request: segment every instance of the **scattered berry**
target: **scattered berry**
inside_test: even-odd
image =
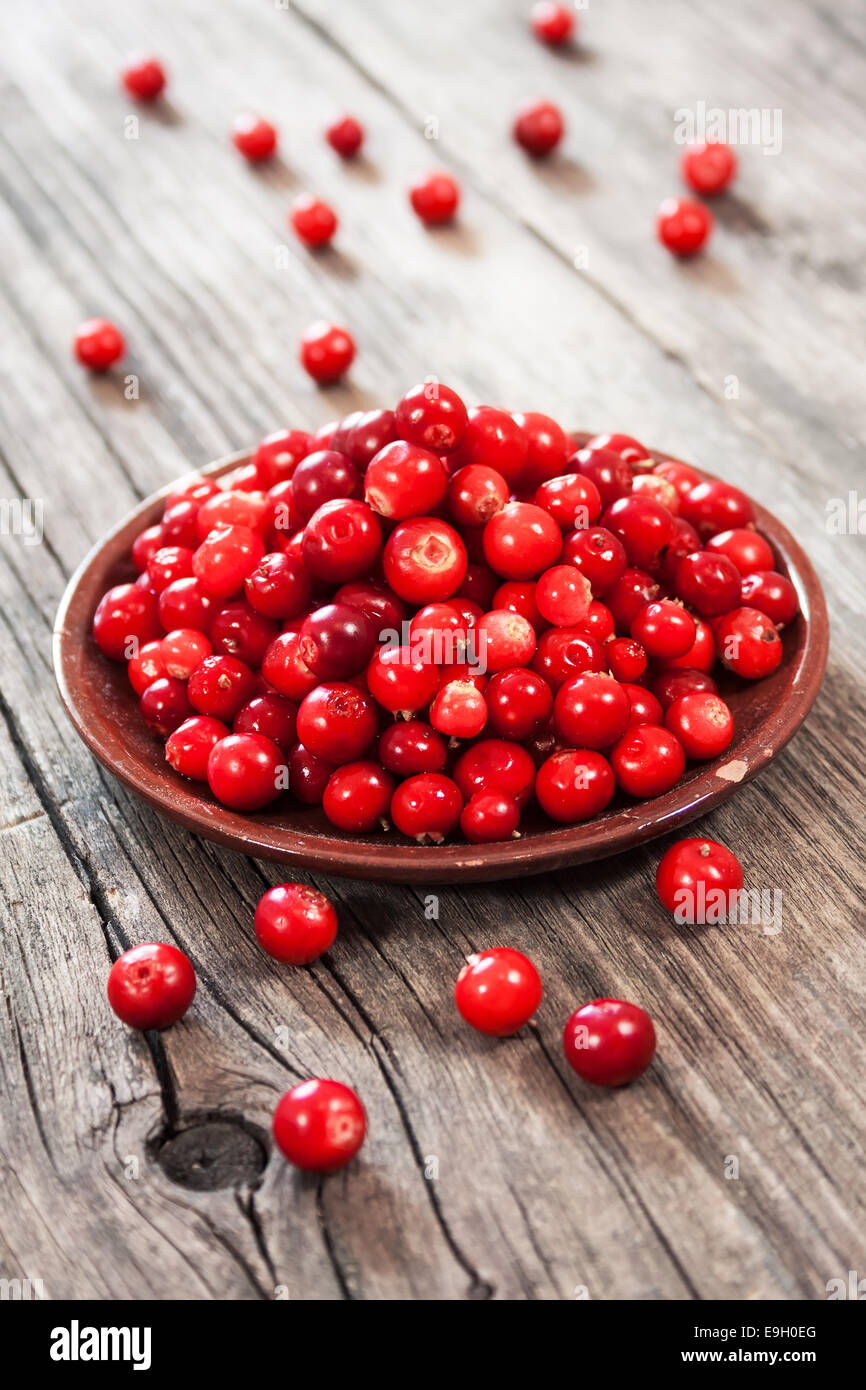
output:
[[[510,948],[496,947],[469,956],[458,977],[455,988],[455,1001],[462,1018],[480,1033],[501,1037],[513,1035],[533,1017],[542,999],[542,984],[536,968],[524,954]]]
[[[125,340],[119,329],[108,320],[100,318],[92,318],[81,324],[76,333],[74,343],[75,354],[79,362],[93,372],[104,372],[115,362],[122,358],[125,352]]]
[[[330,948],[337,936],[337,915],[332,902],[316,888],[300,883],[284,883],[271,888],[260,899],[255,912],[255,934],[263,950],[275,959],[294,966],[309,964]]]
[[[177,947],[167,943],[147,943],[129,949],[115,961],[109,974],[107,988],[109,1004],[116,1015],[129,1026],[140,1030],[161,1029],[169,1026],[181,1018],[191,1004],[196,988],[196,976],[190,961]]]
[[[290,1162],[302,1170],[329,1173],[345,1166],[357,1153],[363,1143],[366,1132],[366,1115],[360,1100],[354,1091],[340,1082],[317,1078],[300,1083],[284,1094],[273,1113],[273,1132],[275,1143]]]
[[[605,998],[592,1001],[572,1014],[565,1026],[563,1044],[566,1059],[575,1072],[584,1080],[596,1085],[613,1087],[627,1084],[641,1075],[651,1063],[656,1049],[656,1037],[651,1019],[643,1009],[629,1002]]]

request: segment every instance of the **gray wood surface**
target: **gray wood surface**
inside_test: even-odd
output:
[[[827,504],[863,487],[866,11],[854,0],[834,4],[592,3],[576,53],[552,54],[527,36],[523,1],[299,0],[288,9],[259,0],[5,4],[0,109],[0,494],[43,500],[44,543],[0,537],[2,905],[0,1044],[0,1276],[43,1280],[45,1297],[465,1299],[824,1298],[827,1280],[866,1270],[864,1228],[863,675],[866,659],[864,536],[828,531]],[[315,877],[339,901],[341,938],[315,966],[290,973],[262,955],[251,936],[254,902],[281,872],[195,840],[143,808],[97,767],[62,716],[49,669],[51,619],[69,573],[102,531],[153,488],[284,423],[315,426],[348,409],[390,402],[430,371],[477,400],[548,411],[573,427],[622,429],[731,477],[776,511],[807,547],[824,579],[834,631],[829,671],[809,724],[770,769],[703,824],[742,856],[750,884],[783,892],[783,930],[675,929],[655,900],[652,879],[662,844],[596,867],[500,886],[443,887],[432,919],[419,891]],[[782,110],[783,150],[773,157],[747,145],[707,256],[683,266],[653,240],[655,205],[678,188],[674,112],[697,103]],[[307,1074],[337,1075],[359,1088],[371,1126],[361,1162],[326,1182],[296,1175],[269,1151],[268,1118],[281,1091]],[[619,1093],[591,1092],[563,1064],[559,1030],[571,1009],[598,993],[635,999],[659,1027],[659,1058],[641,1084]],[[110,960],[131,943],[172,939],[190,954],[200,981],[194,1009],[154,1045],[120,1025],[103,998]],[[486,1041],[458,1023],[450,992],[463,955],[500,941],[528,951],[546,980],[537,1026],[506,1042]],[[140,398],[125,399],[122,374],[91,380],[70,358],[72,331],[91,312],[113,317],[126,331]],[[347,384],[317,392],[295,360],[299,332],[322,313],[356,333],[359,355]],[[561,101],[570,125],[563,151],[547,165],[529,164],[507,138],[515,104],[536,93]],[[154,50],[170,68],[170,101],[140,115],[139,139],[127,139],[116,73],[126,50]],[[429,233],[406,207],[411,175],[434,164],[454,169],[465,189],[459,225]],[[285,227],[290,196],[307,188],[331,198],[343,223],[334,250],[310,257]],[[233,113],[249,103],[279,123],[284,156],[275,168],[250,170],[226,141]],[[346,167],[322,143],[321,127],[341,107],[357,112],[370,132],[365,159]]]

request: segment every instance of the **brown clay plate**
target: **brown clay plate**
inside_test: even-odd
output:
[[[828,643],[828,620],[821,585],[804,551],[779,521],[756,503],[757,526],[775,550],[779,569],[788,575],[797,590],[802,612],[783,634],[784,659],[773,676],[753,684],[725,674],[719,684],[734,713],[735,735],[731,747],[716,761],[689,765],[682,783],[663,796],[636,804],[619,792],[603,816],[575,826],[554,827],[536,807],[524,814],[520,839],[476,847],[458,839],[440,846],[415,846],[393,831],[363,838],[341,833],[327,822],[320,808],[299,807],[287,799],[252,816],[235,813],[215,802],[207,788],[181,778],[165,761],[160,741],[149,733],[138,712],[137,701],[122,665],[104,658],[90,635],[93,613],[104,590],[135,578],[129,555],[135,535],[160,519],[162,500],[175,484],[144,502],[91,551],[71,579],[57,613],[54,635],[54,668],[61,699],[80,736],[103,765],[144,801],[190,830],[244,854],[283,861],[297,867],[367,879],[412,883],[445,883],[457,880],[492,880],[547,871],[616,854],[676,828],[710,811],[763,769],[797,731],[815,699],[825,669]],[[247,452],[216,462],[203,471],[216,477],[250,460]]]

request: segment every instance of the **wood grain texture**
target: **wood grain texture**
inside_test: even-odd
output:
[[[0,496],[42,499],[44,543],[0,537],[2,993],[0,1016],[0,1276],[42,1278],[47,1297],[468,1299],[653,1298],[823,1298],[827,1280],[864,1267],[863,802],[864,537],[828,531],[826,503],[862,486],[863,412],[863,11],[851,0],[830,9],[796,0],[761,17],[742,0],[720,12],[712,4],[591,6],[577,55],[554,56],[527,38],[523,5],[300,0],[288,10],[250,0],[23,4],[6,5],[0,132],[1,309]],[[768,772],[704,823],[742,856],[750,883],[783,892],[782,931],[674,929],[651,892],[657,849],[511,886],[455,884],[436,893],[314,877],[340,904],[341,938],[325,960],[291,973],[262,956],[251,935],[253,905],[279,871],[200,842],[147,811],[102,773],[67,725],[50,682],[50,624],[67,575],[102,532],[151,489],[286,422],[313,426],[357,406],[386,402],[431,370],[475,399],[546,410],[568,422],[635,433],[739,481],[779,514],[810,552],[825,584],[835,637],[826,684],[807,726]],[[737,190],[719,203],[711,254],[686,267],[669,261],[651,239],[655,203],[677,187],[672,113],[696,102],[783,109],[784,149],[776,158],[745,148]],[[327,1182],[291,1173],[269,1150],[267,1122],[280,1091],[308,1074],[336,1075],[359,1087],[371,1119],[362,1160]],[[636,999],[652,1012],[661,1038],[657,1063],[639,1085],[621,1093],[592,1093],[565,1068],[558,1035],[569,1011],[597,993]],[[183,1022],[155,1040],[131,1034],[108,1013],[102,990],[110,960],[134,940],[173,939],[189,953],[200,979],[196,1004]],[[528,951],[546,980],[537,1026],[501,1044],[466,1033],[450,994],[463,955],[498,940]],[[348,384],[317,393],[296,363],[297,336],[321,312],[349,325],[361,349]],[[122,377],[85,378],[68,353],[76,322],[102,312],[124,325],[141,398],[125,400]],[[547,166],[528,165],[505,138],[515,104],[537,91],[561,100],[570,120],[568,146]],[[171,99],[128,140],[115,75],[124,51],[141,46],[163,55],[171,73]],[[454,166],[465,188],[459,226],[425,233],[405,205],[409,177],[433,163]],[[313,258],[289,242],[288,199],[308,187],[333,200],[343,224],[334,250]],[[281,126],[284,157],[274,169],[249,170],[226,142],[233,112],[251,102]],[[344,167],[319,138],[327,117],[345,106],[369,126],[368,157]],[[429,116],[439,117],[438,142],[422,135]]]

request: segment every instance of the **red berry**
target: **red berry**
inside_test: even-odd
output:
[[[666,710],[682,696],[694,692],[702,692],[717,693],[716,683],[708,673],[694,668],[672,668],[658,675],[653,682],[652,689],[662,708]]]
[[[356,351],[355,344],[351,336],[345,329],[322,320],[317,320],[306,329],[301,339],[300,360],[307,373],[318,383],[326,384],[336,381],[346,373],[354,359]]]
[[[482,732],[487,721],[487,708],[485,697],[472,682],[463,680],[452,680],[440,688],[430,707],[430,721],[434,729],[448,737],[456,739],[474,738]]]
[[[556,729],[571,747],[601,749],[609,747],[626,731],[630,716],[630,706],[628,698],[619,683],[610,676],[602,673],[588,672],[572,677],[558,690],[554,705],[554,721]]]
[[[631,625],[631,636],[641,643],[649,656],[654,659],[671,660],[682,656],[692,648],[696,637],[695,619],[678,603],[668,599],[662,599],[647,604],[638,612]]]
[[[408,390],[398,403],[395,412],[395,421],[399,437],[439,454],[450,454],[460,445],[467,427],[468,413],[465,405],[457,393],[434,378],[429,378]]]
[[[275,1143],[290,1162],[302,1170],[326,1173],[334,1172],[351,1161],[362,1146],[366,1132],[366,1115],[360,1100],[353,1090],[339,1082],[317,1078],[300,1083],[284,1094],[273,1113],[273,1132]]]
[[[388,828],[386,819],[395,785],[394,778],[375,761],[356,761],[336,768],[327,783],[323,797],[323,809],[329,821],[339,829],[354,833],[368,833],[378,827]]]
[[[632,726],[613,748],[610,757],[617,784],[632,797],[647,798],[658,796],[672,789],[679,781],[685,769],[685,756],[679,740],[668,730],[655,725]]]
[[[199,712],[227,722],[232,720],[242,705],[252,698],[256,690],[256,680],[250,668],[243,662],[227,655],[214,655],[204,659],[190,675],[187,690],[190,703]]]
[[[631,708],[629,728],[642,724],[663,724],[663,712],[661,703],[655,694],[638,685],[624,682],[622,687],[627,693]]]
[[[220,720],[205,715],[193,715],[182,723],[171,733],[166,742],[166,760],[180,774],[195,781],[206,781],[208,758],[215,744],[229,735],[229,728]]]
[[[544,761],[538,771],[535,788],[537,799],[544,812],[552,819],[564,823],[576,823],[600,814],[610,802],[615,790],[615,779],[609,763],[601,753],[591,750],[567,749],[555,752]]]
[[[647,449],[633,437],[622,433],[602,433],[592,437],[586,448],[591,451],[598,450],[609,450],[615,453],[628,464],[633,472],[643,470],[652,464],[652,460]]]
[[[533,1017],[542,999],[542,982],[535,967],[525,955],[511,948],[495,947],[470,956],[458,975],[455,990],[455,1001],[462,1018],[480,1033],[500,1037],[513,1035]]]
[[[590,604],[587,616],[577,624],[578,630],[596,639],[599,643],[606,644],[614,636],[615,626],[612,614],[606,604],[599,601],[593,600]]]
[[[460,821],[461,830],[469,843],[487,843],[515,838],[520,817],[520,809],[512,798],[498,792],[482,792],[474,795],[464,808]]]
[[[490,568],[507,579],[518,580],[534,578],[558,560],[562,549],[562,539],[559,527],[549,513],[531,503],[513,502],[493,516],[484,529],[483,541],[485,558]]]
[[[338,228],[338,219],[330,205],[310,194],[302,194],[297,197],[293,203],[290,216],[291,225],[301,241],[308,246],[315,247],[330,243]],[[323,379],[314,372],[310,372],[317,379]]]
[[[288,761],[290,790],[295,799],[305,805],[321,805],[327,784],[333,770],[333,766],[316,757],[300,744],[296,744],[289,754]]]
[[[192,565],[193,551],[185,546],[162,546],[152,554],[147,563],[147,573],[150,586],[156,594],[160,594],[170,584],[179,579],[190,577],[193,572]]]
[[[207,772],[209,787],[218,801],[236,811],[252,811],[260,809],[275,799],[288,786],[288,773],[283,752],[272,740],[256,733],[240,733],[227,736],[214,746],[209,757]]]
[[[627,561],[626,552],[621,540],[604,527],[594,526],[584,530],[575,530],[565,541],[562,556],[563,560],[576,567],[588,581],[595,596],[604,595],[613,587],[625,572]]]
[[[520,493],[529,493],[547,481],[562,475],[570,452],[569,439],[557,422],[547,415],[537,412],[519,412],[512,417],[525,434],[528,446],[525,464],[514,486]]]
[[[209,596],[215,598],[228,598],[236,594],[242,589],[245,579],[264,557],[264,544],[259,534],[245,525],[217,526],[199,546],[192,558],[193,573]]]
[[[365,578],[374,567],[381,551],[382,535],[379,521],[370,508],[360,500],[332,500],[322,505],[309,520],[303,533],[302,552],[303,562],[313,579],[336,584]]]
[[[668,198],[659,207],[656,226],[659,242],[674,254],[685,257],[694,254],[703,247],[713,229],[713,219],[708,209],[702,204],[688,198]]]
[[[262,950],[275,959],[294,966],[309,964],[330,948],[337,936],[337,917],[333,904],[325,895],[312,887],[301,883],[285,883],[271,888],[260,899],[255,912],[255,933]]]
[[[152,101],[160,96],[166,86],[166,76],[161,64],[156,58],[135,55],[121,73],[121,80],[128,93],[136,99],[142,101]]]
[[[592,445],[584,448],[575,453],[568,462],[568,466],[591,480],[599,493],[603,506],[607,507],[620,498],[631,493],[633,482],[632,471],[627,461],[615,450],[609,447]]]
[[[610,673],[619,682],[634,682],[645,673],[647,662],[647,654],[641,643],[630,638],[619,637],[607,642],[605,649]]]
[[[263,161],[274,155],[277,147],[277,133],[275,128],[269,121],[248,112],[239,115],[235,120],[232,131],[232,140],[238,151],[248,160],[254,163]]]
[[[158,616],[161,627],[167,631],[179,628],[192,628],[205,632],[209,629],[216,611],[214,600],[206,593],[197,579],[190,577],[172,582],[158,597]]]
[[[291,482],[291,497],[301,521],[307,522],[321,506],[330,501],[361,498],[363,494],[363,481],[356,465],[345,455],[335,450],[322,450],[311,453],[298,464]]]
[[[717,193],[727,187],[736,174],[737,160],[733,150],[722,142],[707,142],[690,147],[684,151],[681,162],[681,170],[684,181],[696,192],[705,196]]]
[[[798,611],[799,603],[796,591],[792,583],[784,576],[773,571],[764,570],[745,575],[742,580],[740,597],[743,604],[763,612],[779,627],[793,620]]]
[[[199,542],[208,539],[215,529],[233,526],[242,526],[264,536],[271,525],[271,509],[267,497],[259,492],[253,493],[229,490],[214,495],[198,505],[196,516],[196,529]]]
[[[428,772],[440,772],[444,770],[447,760],[447,749],[444,739],[427,723],[417,720],[398,720],[383,731],[378,742],[378,757],[383,766],[391,772],[402,777]]]
[[[715,626],[715,640],[718,656],[727,668],[748,679],[759,679],[770,674],[779,666],[782,656],[782,643],[775,625],[769,617],[755,608],[739,607],[719,619]]]
[[[714,479],[700,482],[681,499],[681,515],[696,528],[700,536],[705,539],[727,530],[744,528],[754,521],[754,508],[749,498],[733,485]]]
[[[377,584],[371,581],[354,581],[341,586],[334,596],[334,601],[358,608],[370,618],[379,633],[389,629],[398,631],[407,614],[406,605],[383,585]]]
[[[431,516],[421,516],[401,522],[390,535],[384,549],[383,564],[386,581],[400,597],[414,604],[422,604],[446,599],[456,592],[463,580],[467,564],[466,548],[458,533],[445,522]]]
[[[325,134],[327,141],[335,151],[343,158],[350,158],[357,154],[362,145],[364,137],[363,127],[354,117],[347,115],[339,118],[326,128]]]
[[[764,570],[774,570],[775,558],[769,543],[756,531],[748,526],[723,531],[711,536],[706,542],[706,550],[715,554],[724,556],[732,562],[741,576]]]
[[[628,633],[635,618],[644,606],[658,597],[661,592],[660,586],[645,570],[629,567],[623,571],[619,578],[609,590],[605,592],[605,602],[613,617],[617,631]]]
[[[533,156],[540,157],[547,155],[558,145],[564,133],[565,126],[561,112],[553,103],[546,101],[525,103],[518,112],[513,125],[513,136],[517,143]]]
[[[147,528],[138,535],[133,543],[131,552],[133,562],[139,573],[145,570],[150,559],[163,545],[163,534],[161,525],[158,524]]]
[[[592,598],[592,592],[588,580],[574,565],[568,564],[554,566],[544,572],[537,581],[535,596],[539,610],[543,618],[558,627],[570,627],[582,621],[588,615]],[[527,664],[522,662],[513,664]]]
[[[701,481],[700,474],[693,468],[678,460],[665,460],[654,465],[653,472],[670,482],[675,489],[680,499]]]
[[[152,732],[165,738],[194,713],[188,697],[186,682],[165,676],[156,680],[147,687],[141,696],[139,706],[144,721]]]
[[[455,765],[453,775],[463,797],[467,801],[480,791],[499,791],[513,798],[522,810],[532,797],[536,769],[530,754],[521,745],[502,739],[485,739],[466,749]]]
[[[372,459],[367,468],[364,483],[366,503],[381,515],[396,520],[429,514],[435,510],[444,498],[448,481],[448,473],[441,459],[429,450],[399,439],[387,445]]]
[[[367,671],[367,683],[370,693],[380,706],[395,714],[400,713],[406,716],[424,708],[434,697],[439,687],[439,672],[435,664],[422,659],[408,647],[382,647],[372,659]]]
[[[163,657],[161,640],[157,639],[144,644],[129,661],[127,667],[127,674],[136,693],[141,696],[150,684],[168,674]]]
[[[293,700],[301,700],[317,686],[319,678],[307,668],[299,653],[299,632],[288,631],[283,633],[272,642],[263,659],[261,673],[265,681],[279,693]]]
[[[536,491],[534,502],[548,512],[556,521],[562,531],[568,533],[576,528],[581,531],[594,525],[600,515],[602,507],[599,491],[591,478],[575,472],[556,476],[542,483]]]
[[[303,611],[310,599],[312,588],[310,576],[301,562],[281,552],[264,555],[260,562],[244,579],[244,595],[251,608],[268,618],[277,619],[293,618]]]
[[[378,453],[397,438],[396,420],[394,412],[387,410],[372,410],[362,414],[349,432],[346,441],[345,447],[350,457],[357,466],[364,469]]]
[[[601,516],[601,524],[620,539],[625,548],[629,564],[651,572],[658,564],[666,549],[674,542],[676,531],[673,516],[666,507],[652,498],[633,493],[612,503]]]
[[[458,469],[452,476],[447,486],[447,504],[453,520],[460,526],[482,526],[509,501],[510,489],[504,477],[494,469],[482,464],[471,464]]]
[[[475,630],[475,649],[483,670],[493,672],[502,671],[511,668],[528,666],[536,650],[536,635],[530,622],[519,614],[503,610],[494,610],[478,619]]]
[[[429,225],[437,225],[451,221],[457,212],[460,199],[460,189],[455,179],[447,173],[436,171],[423,176],[412,185],[409,191],[409,196],[412,208],[421,221]]]
[[[665,726],[676,735],[680,742],[687,758],[704,760],[716,757],[728,747],[733,737],[734,723],[730,709],[723,699],[714,693],[696,691],[679,697],[668,708],[665,715]]]
[[[547,724],[553,709],[553,695],[547,682],[535,672],[522,669],[508,669],[493,674],[485,693],[490,731],[497,736],[523,742],[531,737]]]
[[[233,721],[232,733],[256,733],[269,739],[286,753],[296,742],[296,725],[297,707],[295,702],[284,696],[272,691],[253,698],[241,707]]]
[[[733,562],[726,555],[713,553],[708,550],[698,550],[681,558],[677,564],[674,577],[677,594],[705,617],[718,616],[731,610],[738,603],[740,595],[740,574]]]
[[[369,617],[359,609],[340,603],[332,603],[317,609],[306,617],[300,630],[299,655],[307,668],[322,680],[342,680],[355,675],[367,666],[375,650],[377,637],[375,626]]]
[[[404,835],[422,841],[428,839],[440,844],[457,826],[463,806],[463,798],[457,785],[451,778],[441,774],[429,773],[410,777],[398,786],[391,800],[391,817],[398,830]]]
[[[712,893],[722,893],[727,908],[730,893],[739,891],[743,885],[743,873],[739,861],[726,847],[717,842],[700,838],[688,838],[676,842],[668,848],[659,863],[656,876],[656,889],[662,905],[677,917],[678,922],[694,924],[706,920],[706,909]]]
[[[467,421],[454,466],[466,466],[472,464],[484,464],[498,471],[513,488],[516,484],[527,463],[529,444],[527,435],[515,418],[502,410],[487,406],[477,406],[468,411]]]
[[[378,732],[376,712],[372,701],[368,695],[353,685],[337,682],[330,682],[319,686],[303,698],[298,711],[297,730],[299,740],[311,753],[334,766],[356,761],[364,755]]]
[[[116,1015],[129,1026],[141,1030],[162,1029],[179,1020],[190,1006],[196,990],[196,976],[188,957],[176,947],[167,943],[147,943],[129,949],[114,962],[108,977],[107,990],[109,1004]]]
[[[134,584],[121,584],[107,591],[100,601],[93,618],[93,637],[104,654],[114,660],[128,659],[136,655],[142,646],[161,635],[155,594]]]
[[[644,1010],[629,1002],[605,998],[595,1000],[579,1009],[570,1017],[565,1026],[563,1044],[566,1061],[582,1079],[593,1084],[611,1087],[625,1085],[640,1076],[651,1063],[656,1049],[656,1037],[652,1021]]]
[[[532,669],[542,676],[552,689],[557,690],[570,678],[588,671],[602,672],[606,670],[607,661],[603,645],[594,637],[579,628],[564,628],[545,631],[539,639],[536,653],[532,661]]]
[[[210,629],[210,638],[214,652],[234,656],[252,668],[259,668],[269,646],[279,633],[278,623],[257,612],[243,599],[238,599],[220,610],[215,616]]]
[[[109,321],[101,318],[93,318],[87,320],[79,326],[74,339],[74,348],[77,359],[84,366],[95,372],[101,372],[106,370],[125,354],[125,340],[119,329]]]
[[[533,32],[538,39],[552,46],[558,46],[567,42],[574,32],[575,26],[575,17],[566,5],[555,3],[551,0],[537,0],[530,13],[530,21]]]

